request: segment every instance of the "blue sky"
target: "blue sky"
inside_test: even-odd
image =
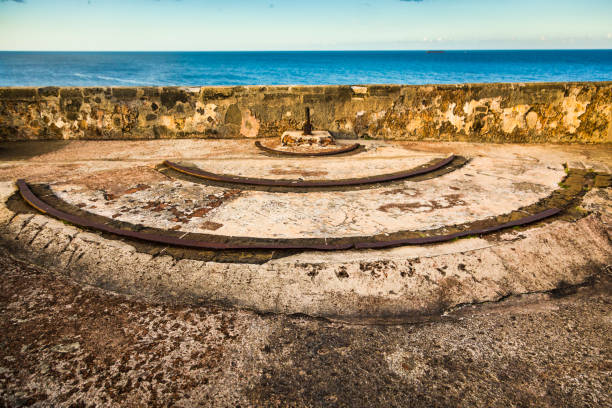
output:
[[[612,0],[432,0],[412,1],[390,0],[54,0],[0,0],[0,50],[301,50],[456,49],[491,49],[612,48]]]

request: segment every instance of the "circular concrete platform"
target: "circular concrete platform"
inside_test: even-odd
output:
[[[113,193],[114,180],[108,179],[106,184],[99,184],[93,188],[88,187],[88,180],[73,180],[50,185],[51,192],[68,203],[91,213],[134,224],[165,229],[175,229],[186,232],[258,238],[327,238],[387,234],[403,231],[423,231],[472,222],[508,213],[533,204],[552,194],[566,175],[562,166],[555,168],[533,165],[528,168],[513,168],[511,163],[476,158],[462,168],[438,178],[421,182],[405,181],[367,190],[278,193],[209,186],[181,180],[165,180],[160,175],[157,183],[152,182],[155,175],[151,175],[148,184],[138,182],[130,189]],[[255,164],[252,169],[255,174],[258,169]]]
[[[97,162],[86,160],[60,161],[61,151],[44,154],[0,169],[6,174],[1,187],[0,240],[17,255],[69,275],[81,282],[158,301],[195,303],[212,302],[268,312],[297,313],[348,320],[389,322],[428,319],[465,304],[493,301],[509,295],[551,290],[564,285],[579,285],[612,264],[609,228],[610,214],[609,159],[584,163],[578,151],[520,146],[368,143],[364,152],[350,157],[323,157],[315,159],[269,158],[258,153],[248,141],[233,143],[235,148],[225,154],[219,141],[192,141],[188,158],[162,143],[142,143],[129,160],[115,160],[123,145],[114,143]],[[451,149],[469,160],[461,166],[422,180],[404,179],[362,188],[324,191],[267,191],[243,185],[210,185],[160,171],[158,166],[165,158],[212,172],[258,178],[301,180],[332,180],[350,177],[368,177],[423,165],[448,156]],[[16,193],[15,178],[25,178],[34,195],[54,208],[107,227],[82,229],[31,209]],[[205,237],[219,243],[244,243],[229,250],[183,248],[178,244],[153,243],[114,234],[112,228],[149,233],[164,233],[179,240]],[[360,249],[360,243],[445,236],[464,231],[463,239],[385,249]],[[258,243],[317,243],[323,251],[314,251],[307,245],[252,248],[247,244]],[[331,243],[350,243],[331,252],[325,246]],[[51,171],[44,175],[31,170],[37,165]]]

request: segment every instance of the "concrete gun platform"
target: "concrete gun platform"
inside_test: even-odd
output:
[[[205,141],[181,140],[133,142],[60,142],[55,144],[19,143],[5,145],[4,157],[14,157],[0,165],[2,184],[2,239],[15,253],[45,267],[54,268],[84,283],[153,300],[197,304],[205,301],[266,312],[313,315],[348,321],[411,321],[432,319],[465,304],[492,301],[511,295],[552,290],[561,285],[580,285],[612,262],[609,234],[610,153],[601,147],[496,145],[441,143],[364,142],[362,151],[349,157],[283,158],[265,156],[251,141]],[[258,188],[240,183],[218,182],[185,175],[161,164],[164,160],[217,174],[295,182],[370,177],[426,166],[453,155],[462,158],[460,163],[412,178],[331,188]],[[85,222],[67,225],[32,208],[16,194],[15,180],[22,178],[41,201]],[[171,237],[170,241],[147,242],[135,237],[137,233]],[[198,246],[181,245],[181,241],[214,243]]]

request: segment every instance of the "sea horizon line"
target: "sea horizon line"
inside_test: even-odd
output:
[[[379,50],[373,49],[351,50],[268,50],[0,50],[0,53],[99,53],[306,53],[311,52],[315,53],[362,52],[428,52],[432,51],[453,52],[493,52],[552,51],[612,51],[612,48],[578,48],[574,49],[566,48],[546,48],[538,49],[534,48],[500,49],[446,49],[433,48],[429,49],[385,49]]]

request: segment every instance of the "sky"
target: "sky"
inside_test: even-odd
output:
[[[83,51],[164,51],[321,50],[540,49],[612,49],[612,0],[312,0],[304,1],[288,0],[0,0],[0,50]]]

